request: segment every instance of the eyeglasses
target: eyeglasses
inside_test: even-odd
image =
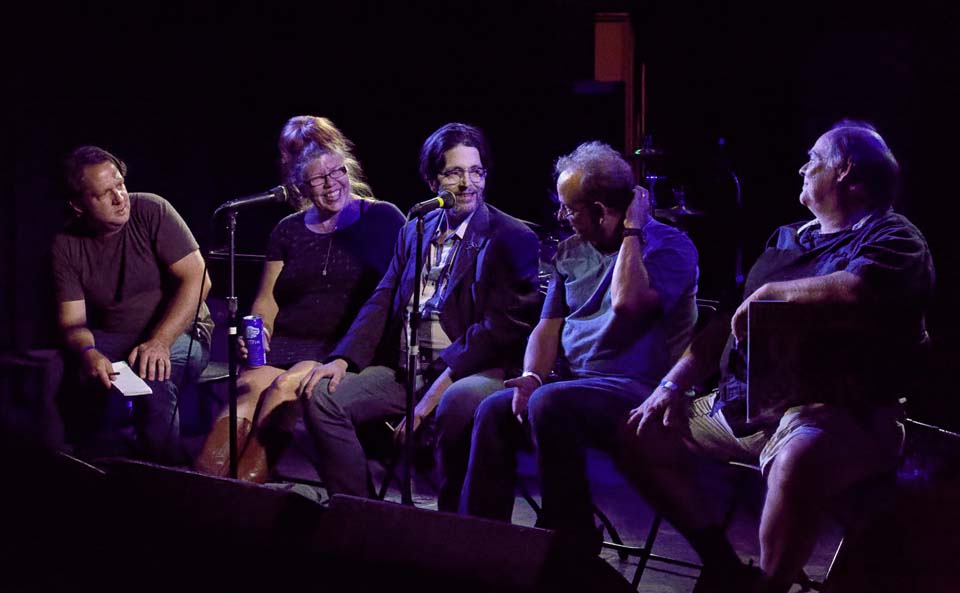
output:
[[[443,171],[439,174],[440,181],[445,184],[453,184],[465,179],[469,179],[472,183],[478,183],[486,177],[487,169],[480,167],[472,167],[466,171],[460,168],[454,168]]]
[[[345,176],[347,172],[346,166],[342,166],[331,171],[327,174],[314,176],[306,180],[307,184],[312,188],[317,188],[326,185],[328,179],[339,179]]]
[[[570,219],[578,213],[585,209],[588,206],[584,206],[576,208],[571,208],[565,204],[561,203],[556,213],[558,218],[566,219]]]

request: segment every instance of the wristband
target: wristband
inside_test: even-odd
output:
[[[623,228],[623,237],[633,236],[637,236],[641,242],[645,241],[644,229],[640,228]]]
[[[530,370],[522,372],[521,377],[527,377],[529,376],[535,378],[541,387],[544,383],[543,378],[537,372]]]
[[[83,347],[81,351],[81,355],[82,354],[92,349],[96,349],[96,346],[94,345],[86,345],[88,346]]]

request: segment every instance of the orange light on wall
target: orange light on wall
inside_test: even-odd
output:
[[[602,82],[622,82],[624,87],[624,150],[630,152],[636,144],[634,96],[634,57],[635,51],[634,36],[628,13],[595,13],[594,18],[594,80]],[[641,105],[641,128],[645,133],[645,119],[644,106]]]

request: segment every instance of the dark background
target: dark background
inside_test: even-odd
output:
[[[957,416],[949,380],[956,354],[957,249],[952,232],[958,93],[957,9],[916,4],[881,9],[880,4],[776,4],[543,0],[529,2],[387,3],[361,0],[347,4],[207,3],[170,2],[139,7],[94,3],[57,7],[35,4],[6,11],[0,24],[4,93],[0,195],[7,212],[0,223],[0,348],[43,346],[51,313],[44,271],[45,251],[66,213],[58,186],[61,159],[78,144],[98,144],[116,153],[129,164],[128,188],[162,194],[178,208],[206,251],[222,242],[222,224],[209,220],[217,204],[278,185],[276,137],[284,121],[296,114],[329,116],[353,141],[375,194],[405,209],[430,195],[416,173],[418,147],[429,133],[448,120],[474,123],[487,131],[495,155],[487,199],[495,205],[531,222],[549,222],[552,160],[587,139],[601,139],[625,150],[620,91],[574,92],[593,77],[593,13],[629,10],[637,38],[636,64],[647,63],[648,131],[668,155],[658,164],[671,186],[683,183],[690,204],[711,213],[689,229],[701,252],[702,296],[715,297],[733,276],[733,246],[741,242],[748,268],[775,226],[810,216],[797,202],[801,181],[797,172],[816,137],[840,117],[866,118],[876,124],[900,160],[905,176],[904,200],[899,207],[926,233],[938,268],[939,286],[929,325],[936,347],[931,368],[917,371],[930,380],[917,405],[952,422]],[[269,230],[286,211],[271,207],[240,213],[238,229],[240,251],[260,253]],[[260,273],[258,264],[238,265],[241,307],[248,304]],[[216,296],[225,294],[227,271],[222,262],[211,261]],[[741,179],[743,210],[736,210],[729,168]]]

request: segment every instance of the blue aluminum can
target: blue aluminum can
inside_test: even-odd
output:
[[[258,367],[266,364],[263,331],[263,323],[262,318],[258,315],[249,315],[242,318],[243,335],[248,355],[246,364],[250,367]]]

